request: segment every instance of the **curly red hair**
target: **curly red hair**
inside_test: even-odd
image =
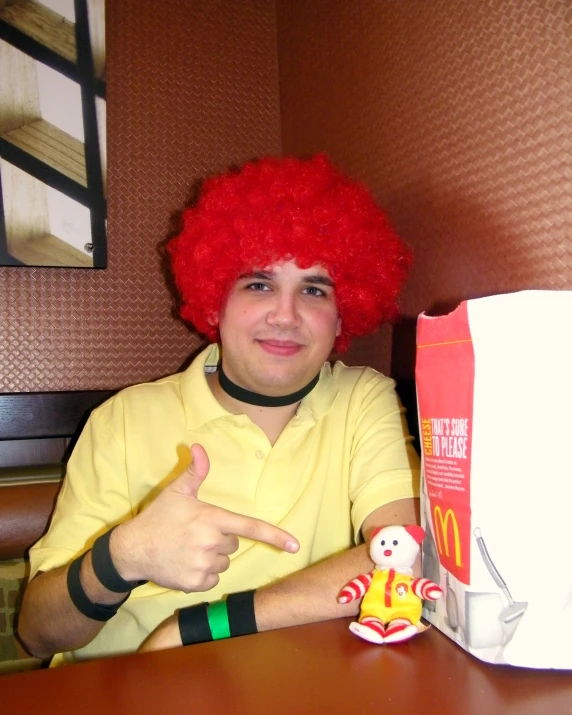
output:
[[[180,315],[213,341],[218,340],[218,329],[209,324],[208,317],[218,313],[231,287],[239,275],[254,269],[262,269],[284,260],[294,260],[303,269],[319,264],[326,268],[334,283],[337,306],[341,319],[341,332],[333,346],[339,351],[345,350],[353,337],[365,335],[375,330],[381,322],[393,319],[398,314],[397,297],[411,265],[411,252],[398,237],[366,188],[345,176],[334,167],[325,155],[319,154],[308,160],[293,158],[266,158],[246,163],[242,168],[205,180],[196,205],[183,211],[183,230],[167,244],[173,273],[182,301]]]

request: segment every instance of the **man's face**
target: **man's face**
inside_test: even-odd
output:
[[[317,374],[331,352],[335,338],[340,332],[341,324],[336,305],[333,284],[326,269],[316,266],[301,270],[293,260],[240,276],[231,290],[218,318],[222,349],[223,368],[230,379],[244,388],[271,396],[285,395],[301,389]]]

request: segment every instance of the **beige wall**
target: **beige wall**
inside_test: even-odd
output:
[[[280,152],[275,4],[262,0],[236,3],[217,0],[202,2],[115,0],[107,3],[108,189],[108,268],[101,271],[69,269],[0,268],[0,392],[109,388],[146,380],[176,370],[200,341],[171,315],[171,301],[156,247],[173,229],[171,220],[191,196],[191,186],[201,177],[261,154]]]
[[[302,154],[325,150],[340,167],[368,183],[404,238],[415,248],[416,261],[402,303],[406,321],[395,329],[393,366],[387,329],[360,348],[362,355],[399,377],[412,376],[415,317],[420,311],[471,297],[526,288],[572,289],[572,9],[569,3],[556,0],[513,0],[509,2],[400,0],[347,2],[343,0],[278,0],[279,54],[283,151]]]

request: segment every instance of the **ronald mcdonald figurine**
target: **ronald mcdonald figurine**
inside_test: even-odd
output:
[[[429,579],[412,577],[412,568],[420,549],[425,533],[422,527],[416,525],[400,526],[394,525],[375,530],[372,536],[369,553],[375,567],[371,572],[359,575],[343,587],[338,597],[338,603],[347,603],[363,597],[358,621],[350,624],[350,631],[367,641],[378,644],[402,642],[417,634],[420,629],[420,621],[422,610],[422,600],[436,600],[442,596],[443,590]]]

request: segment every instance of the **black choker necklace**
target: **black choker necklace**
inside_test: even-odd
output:
[[[282,396],[269,396],[246,390],[230,380],[224,372],[221,365],[219,369],[219,383],[222,389],[230,396],[244,403],[266,407],[280,407],[290,405],[300,401],[314,388],[320,378],[320,372],[304,387],[296,392]]]

